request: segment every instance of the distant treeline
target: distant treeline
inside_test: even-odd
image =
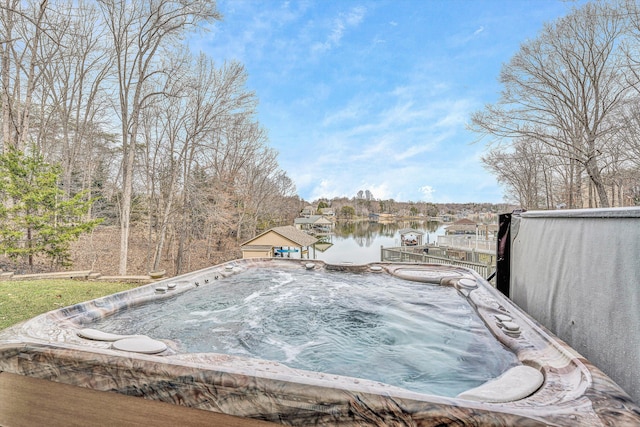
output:
[[[504,203],[499,204],[487,203],[447,203],[415,202],[411,201],[403,202],[392,199],[380,200],[375,198],[369,193],[370,197],[360,197],[360,193],[353,198],[341,197],[329,199],[320,199],[304,205],[309,206],[318,214],[328,209],[338,218],[352,218],[367,217],[371,214],[389,214],[401,217],[438,217],[442,216],[461,217],[485,214],[495,214],[511,212],[518,207],[512,204]]]

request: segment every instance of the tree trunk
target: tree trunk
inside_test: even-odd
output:
[[[134,125],[131,135],[127,135],[127,131],[125,126],[123,126],[123,133],[124,137],[123,146],[126,148],[124,154],[126,158],[123,161],[123,191],[120,222],[121,226],[120,253],[119,262],[119,275],[127,275],[128,242],[130,231],[130,219],[133,191],[133,175],[135,156],[135,133],[138,127]],[[127,122],[123,119],[123,123]]]
[[[175,267],[176,269],[175,274],[178,275],[182,273],[184,258],[184,251],[186,236],[186,228],[183,220],[183,223],[179,225],[178,243],[178,247],[176,257]]]
[[[33,255],[31,251],[32,243],[32,231],[31,227],[27,227],[27,246],[29,250],[28,253],[28,264],[31,271],[33,268]]]
[[[598,199],[599,203],[599,207],[605,208],[610,206],[606,189],[601,176],[600,171],[597,166],[595,157],[591,157],[586,163],[586,167],[587,173],[595,189]]]
[[[20,120],[20,125],[16,140],[16,147],[22,151],[26,145],[29,132],[31,107],[35,85],[35,75],[39,43],[41,35],[41,24],[48,5],[48,0],[44,0],[40,3],[40,7],[35,25],[35,34],[31,44],[31,55],[28,74],[24,104],[22,108],[22,116]]]
[[[158,241],[155,249],[153,263],[153,270],[158,270],[166,237],[167,227],[170,217],[170,213],[173,206],[173,188],[168,196],[168,200],[166,204],[165,208],[163,212],[161,225],[158,234]]]
[[[12,31],[12,22],[8,16],[4,20],[6,36],[9,39],[4,43],[0,44],[0,51],[2,55],[1,63],[2,83],[3,90],[1,91],[2,107],[2,140],[3,148],[2,152],[5,153],[7,150],[6,144],[11,140],[10,125],[10,100],[9,96],[10,78],[10,50]],[[2,13],[9,15],[10,13],[9,9],[5,9]]]
[[[568,208],[573,209],[576,204],[576,191],[574,179],[575,169],[575,161],[572,157],[569,161],[569,171],[568,176],[569,174],[568,203]]]
[[[132,192],[125,187],[123,194],[121,207],[120,220],[120,243],[119,266],[119,275],[127,275],[128,242],[130,230],[131,193]]]

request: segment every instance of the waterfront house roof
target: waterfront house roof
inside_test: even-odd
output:
[[[422,235],[426,234],[423,231],[411,228],[403,228],[405,229],[400,229],[399,232],[400,235],[411,234]]]
[[[317,240],[316,238],[308,234],[297,229],[293,226],[282,226],[272,228],[249,240],[241,244],[241,247],[256,246],[285,247],[304,247],[313,245]]]
[[[308,205],[304,207],[301,212],[300,215],[304,217],[307,217],[314,214],[315,210],[314,206]]]
[[[322,208],[318,211],[320,211],[322,215],[327,216],[335,216],[335,211],[332,209],[334,208]]]
[[[467,218],[463,218],[458,220],[457,219],[454,223],[453,221],[453,225],[471,225],[475,226],[476,224],[477,223]]]
[[[467,218],[463,218],[454,222],[450,225],[445,228],[445,234],[475,234],[479,225],[475,222]]]
[[[455,224],[445,227],[445,234],[476,234],[476,223],[472,224]]]
[[[321,215],[312,215],[308,217],[299,217],[294,219],[294,224],[301,224],[322,225],[326,225],[333,224],[333,222]]]

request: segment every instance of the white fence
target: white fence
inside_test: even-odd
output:
[[[493,267],[485,264],[459,260],[443,257],[435,256],[424,253],[413,252],[405,250],[402,248],[385,248],[381,247],[381,260],[391,262],[409,262],[459,266],[468,268],[473,270],[486,279],[493,271]]]
[[[484,236],[468,235],[447,235],[445,236],[437,236],[437,242],[438,246],[442,246],[461,249],[496,252],[496,239],[486,240]]]

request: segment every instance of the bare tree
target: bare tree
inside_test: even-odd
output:
[[[150,220],[148,225],[149,229],[149,242],[155,241],[155,247],[151,263],[150,270],[158,270],[164,247],[165,240],[175,207],[175,202],[180,193],[179,184],[181,177],[181,167],[187,146],[183,132],[183,122],[186,118],[186,113],[183,108],[185,103],[183,97],[179,96],[182,87],[176,84],[169,86],[169,96],[157,99],[142,115],[143,140],[145,149],[143,160],[145,167],[144,179],[146,183]]]
[[[280,192],[275,180],[279,172],[276,153],[273,149],[262,145],[253,159],[248,159],[239,178],[236,192],[237,196],[237,207],[238,217],[236,238],[239,242],[246,237],[254,237],[250,235],[258,228],[258,223],[265,215],[271,200],[279,198]]]
[[[627,154],[626,161],[636,167],[640,167],[640,107],[637,102],[630,102],[617,118],[623,123],[615,137],[624,150]]]
[[[43,0],[32,5],[27,4],[24,10],[20,1],[7,1],[0,9],[0,28],[5,28],[0,37],[2,53],[2,110],[3,147],[6,151],[4,144],[20,150],[24,149],[29,136],[30,124],[30,116],[34,91],[40,77],[45,64],[38,55],[39,47],[43,38],[47,36],[47,25],[45,17],[48,11],[48,0]]]
[[[38,131],[35,141],[39,150],[52,161],[60,162],[63,168],[63,187],[68,195],[83,189],[90,188],[92,176],[96,163],[93,158],[96,154],[95,147],[100,139],[102,121],[106,115],[106,106],[103,87],[110,64],[97,10],[91,5],[83,4],[77,7],[71,2],[58,2],[55,11],[50,13],[49,36],[41,42],[42,58],[48,58],[46,67],[42,68],[41,103],[37,116]],[[80,176],[79,182],[73,182],[73,176]]]
[[[123,0],[100,0],[99,4],[113,43],[118,102],[117,109],[121,123],[122,153],[122,195],[120,211],[121,238],[120,245],[119,274],[126,274],[127,268],[128,245],[136,152],[136,147],[141,113],[151,98],[161,94],[150,89],[157,87],[150,83],[158,74],[171,71],[159,67],[158,56],[174,42],[178,40],[191,28],[195,28],[202,23],[220,19],[213,0],[154,0],[150,1],[144,0],[127,1]]]
[[[623,19],[605,3],[588,3],[567,16],[547,25],[536,39],[524,43],[517,54],[502,69],[500,80],[505,88],[497,105],[489,105],[472,116],[472,129],[492,136],[499,141],[508,142],[513,138],[525,138],[542,142],[566,158],[576,162],[585,170],[596,191],[600,207],[608,207],[610,203],[602,174],[605,163],[605,153],[610,149],[611,137],[616,131],[618,124],[608,118],[618,110],[630,94],[630,85],[626,82],[623,60],[619,47],[624,27]]]
[[[512,144],[512,148],[508,150],[498,147],[494,148],[486,155],[482,157],[482,161],[487,169],[491,171],[505,187],[507,199],[517,202],[523,209],[539,209],[545,207],[545,191],[546,187],[545,183],[543,154],[540,149],[541,144],[534,141],[518,140]]]
[[[623,173],[623,181],[627,180],[634,170],[640,169],[640,108],[638,104],[640,92],[640,7],[637,1],[633,0],[621,0],[621,12],[628,17],[628,24],[627,31],[629,38],[623,46],[630,74],[628,81],[636,93],[636,97],[626,105],[624,110],[620,117],[624,123],[619,134],[617,136],[623,145],[629,156],[628,165]]]
[[[119,273],[126,274],[130,229],[134,221],[148,225],[147,268],[158,269],[164,251],[174,251],[176,273],[188,266],[190,242],[205,238],[209,247],[221,249],[220,236],[241,238],[255,234],[257,228],[291,221],[291,212],[298,213],[300,201],[291,180],[279,168],[275,151],[269,148],[266,132],[255,119],[256,95],[246,88],[247,73],[242,65],[234,61],[217,65],[204,55],[194,59],[181,42],[187,31],[220,18],[213,0],[100,0],[93,2],[66,0],[3,0],[0,4],[0,75],[2,111],[0,118],[5,147],[23,148],[28,140],[49,162],[62,163],[62,184],[68,198],[79,190],[90,189],[103,195],[97,208],[112,224],[120,224]]]
[[[182,271],[188,241],[193,235],[193,231],[200,229],[206,220],[202,210],[203,201],[199,200],[202,195],[197,191],[199,178],[194,172],[201,171],[208,175],[213,175],[217,183],[232,186],[233,181],[220,179],[219,169],[207,170],[205,165],[209,165],[210,159],[220,155],[227,147],[220,142],[234,132],[234,123],[238,117],[254,116],[257,102],[254,93],[246,89],[247,74],[243,66],[236,62],[227,62],[218,69],[210,59],[200,56],[194,67],[193,80],[193,87],[188,106],[190,120],[186,123],[185,132],[189,147],[183,162],[184,189],[181,202],[181,218],[178,228],[178,250],[176,256],[176,272]],[[228,200],[224,195],[216,200]]]
[[[6,150],[5,141],[12,141],[11,127],[13,116],[14,118],[13,109],[16,89],[11,80],[14,66],[12,62],[14,48],[17,38],[15,31],[18,15],[15,10],[19,4],[19,0],[6,1],[0,8],[0,52],[1,56],[0,71],[2,110],[2,136],[3,152]]]
[[[175,274],[183,271],[189,241],[201,230],[214,230],[207,217],[214,212],[219,216],[217,220],[224,222],[224,216],[221,212],[221,201],[227,200],[224,191],[213,193],[204,189],[204,182],[225,183],[229,188],[233,187],[233,180],[220,179],[218,169],[205,167],[215,158],[226,155],[229,146],[220,142],[237,133],[233,126],[237,118],[254,115],[256,102],[254,94],[246,89],[246,73],[241,65],[235,62],[224,63],[220,68],[203,55],[195,59],[186,54],[181,56],[172,55],[169,60],[172,64],[183,64],[163,81],[159,83],[167,96],[155,100],[142,121],[146,148],[145,155],[147,190],[152,218],[149,231],[155,230],[155,248],[151,268],[158,268],[168,232],[172,230],[177,246],[175,258]],[[243,153],[239,153],[241,161],[245,158]]]

